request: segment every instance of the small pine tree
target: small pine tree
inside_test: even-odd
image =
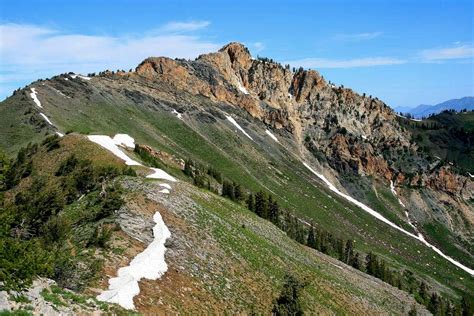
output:
[[[255,199],[255,211],[257,215],[261,217],[266,219],[267,218],[268,210],[267,199],[265,193],[262,191],[260,191],[256,194]]]
[[[409,312],[408,311],[408,316],[415,316],[417,315],[417,311],[416,306],[417,305],[413,304]]]
[[[251,193],[249,193],[246,202],[247,208],[252,211],[255,212],[255,198],[253,194]]]
[[[314,232],[314,228],[311,224],[311,226],[309,230],[307,241],[307,246],[312,248],[315,249],[317,248],[316,240]]]
[[[348,239],[345,246],[344,255],[345,263],[350,264],[353,260],[354,255],[353,250],[353,241],[349,239],[349,241]]]

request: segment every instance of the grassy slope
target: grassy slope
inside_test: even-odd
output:
[[[321,313],[354,314],[392,313],[397,314],[406,313],[412,304],[405,294],[320,253],[296,243],[270,223],[259,218],[241,206],[206,191],[198,189],[186,183],[174,184],[170,197],[165,197],[147,194],[147,200],[157,200],[159,206],[151,206],[152,209],[158,209],[172,232],[171,247],[167,255],[169,270],[158,282],[141,281],[142,292],[135,300],[139,305],[139,310],[146,313],[170,312],[203,313],[245,312],[268,313],[274,300],[279,294],[285,274],[289,273],[306,285],[301,294],[304,310],[310,314]],[[134,190],[149,188],[145,192],[157,192],[154,183],[143,184],[139,179]],[[155,303],[157,291],[161,304]]]
[[[240,134],[236,134],[233,127],[225,121],[214,123],[196,123],[194,118],[184,120],[192,122],[192,128],[174,117],[169,111],[159,107],[152,109],[143,106],[120,102],[112,103],[99,98],[93,99],[87,103],[80,103],[68,100],[64,105],[57,101],[54,106],[47,107],[47,112],[60,129],[91,133],[104,133],[113,135],[118,132],[126,132],[136,138],[138,142],[148,144],[158,149],[162,149],[184,158],[191,157],[205,163],[212,165],[231,179],[254,191],[264,188],[277,196],[285,207],[292,209],[323,227],[342,237],[355,239],[358,250],[373,250],[380,254],[395,265],[407,267],[419,274],[424,278],[429,278],[443,290],[449,293],[451,288],[459,293],[474,288],[474,281],[470,276],[438,256],[421,244],[389,228],[361,210],[333,195],[306,170],[294,154],[295,148],[282,139],[285,147],[280,146],[264,135],[264,130],[254,126],[250,132],[257,142],[252,142]],[[388,214],[398,207],[394,199],[389,198],[389,189],[381,186],[376,190],[385,197],[383,201],[392,201],[382,204],[374,201],[373,205],[380,207],[381,213]]]

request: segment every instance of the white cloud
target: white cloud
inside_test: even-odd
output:
[[[474,58],[474,46],[470,45],[462,45],[460,46],[444,48],[429,49],[421,51],[419,55],[424,62],[438,62],[455,59],[470,59]]]
[[[159,28],[160,31],[173,33],[174,32],[190,32],[199,30],[207,27],[211,24],[210,23],[209,21],[197,21],[179,22],[173,21],[175,22],[170,22],[164,25],[163,27]]]
[[[185,31],[190,31],[199,29],[209,25],[209,22],[189,22],[183,23],[173,22],[164,26],[159,34],[148,34],[140,36],[102,36],[78,34],[67,34],[53,28],[34,25],[10,24],[0,24],[0,82],[8,84],[9,79],[13,88],[34,80],[51,76],[59,73],[71,71],[80,73],[95,72],[107,69],[113,70],[133,68],[144,59],[151,56],[162,56],[184,58],[194,58],[203,53],[214,51],[220,48],[221,44],[205,40],[197,35],[181,34]],[[170,31],[166,34],[165,29]]]
[[[407,62],[401,59],[388,57],[366,57],[368,58],[350,59],[338,59],[316,58],[309,58],[291,61],[284,62],[285,64],[289,64],[295,67],[314,68],[347,68],[368,67],[390,65],[394,65],[403,64]]]
[[[255,43],[251,43],[250,45],[256,53],[260,52],[265,49],[265,44],[261,42],[253,42]]]
[[[382,32],[365,32],[367,33],[362,33],[342,34],[338,34],[334,36],[334,39],[338,40],[347,41],[353,41],[355,42],[369,40],[375,39],[383,34]]]

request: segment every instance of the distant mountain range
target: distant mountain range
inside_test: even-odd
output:
[[[474,109],[474,97],[465,97],[458,99],[453,99],[434,105],[430,105],[422,104],[415,107],[400,107],[396,108],[396,111],[406,113],[412,114],[415,118],[419,118],[427,116],[431,114],[436,114],[441,112],[445,110],[452,109],[459,111],[463,109],[472,110]]]

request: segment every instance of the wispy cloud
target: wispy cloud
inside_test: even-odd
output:
[[[253,50],[253,51],[257,53],[263,51],[265,48],[265,44],[261,42],[254,42],[249,45]]]
[[[194,21],[182,22],[172,21],[174,22],[170,22],[159,28],[159,30],[163,32],[176,33],[180,33],[196,31],[207,27],[211,24],[210,23],[209,21]]]
[[[340,34],[336,34],[334,37],[335,40],[356,42],[370,40],[374,39],[382,35],[384,33],[380,32],[367,32],[363,33],[358,33]]]
[[[298,60],[288,61],[284,62],[296,67],[313,68],[348,68],[369,67],[391,65],[397,65],[406,63],[406,61],[402,59],[397,58],[385,57],[366,57],[368,58],[348,59],[338,59],[316,58],[307,58]]]
[[[63,72],[70,71],[86,73],[108,69],[126,69],[135,67],[138,63],[147,57],[154,56],[163,56],[185,58],[194,58],[203,53],[214,51],[221,47],[221,44],[205,40],[194,34],[182,34],[186,31],[191,31],[206,27],[210,23],[205,21],[198,22],[175,22],[169,23],[162,27],[160,34],[147,33],[141,36],[106,36],[65,33],[58,29],[35,25],[13,24],[0,24],[0,82],[4,83],[10,79],[12,80],[12,88],[16,88],[20,80],[30,81]]]
[[[474,59],[474,46],[470,45],[458,45],[454,47],[440,48],[422,50],[419,54],[423,62],[440,62],[449,60],[460,59]]]

